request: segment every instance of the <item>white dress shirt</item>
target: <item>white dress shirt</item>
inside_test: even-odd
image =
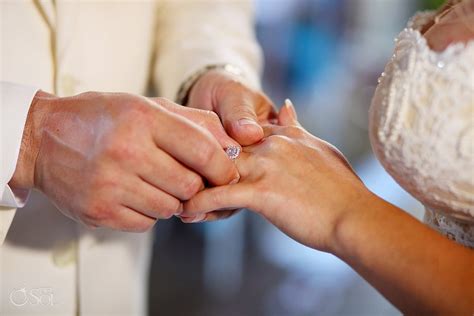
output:
[[[2,209],[0,212],[0,245],[3,243],[17,208],[24,206],[29,192],[22,190],[16,190],[9,187],[8,184],[14,173],[19,153],[24,128],[30,104],[37,91],[36,88],[5,82],[0,82],[0,120],[1,124],[0,129],[0,147],[1,151],[0,160],[0,206]]]
[[[0,1],[0,92],[0,154],[0,242],[4,240],[0,247],[0,315],[143,315],[146,310],[146,291],[152,235],[117,232],[105,229],[91,230],[84,228],[63,215],[43,196],[37,192],[31,192],[28,203],[23,207],[28,193],[10,189],[8,184],[14,172],[28,110],[37,87],[60,96],[68,96],[88,91],[126,92],[144,94],[151,81],[160,96],[173,99],[182,83],[193,73],[211,64],[232,64],[242,69],[250,84],[257,86],[261,57],[253,33],[251,0],[231,1],[224,0],[90,1]]]

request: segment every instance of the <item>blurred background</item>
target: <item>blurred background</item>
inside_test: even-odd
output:
[[[302,124],[312,133],[336,145],[349,159],[362,179],[372,191],[417,217],[422,217],[422,207],[392,180],[373,157],[368,138],[368,111],[377,80],[392,52],[394,39],[405,26],[408,19],[418,10],[433,9],[442,4],[441,0],[257,0],[257,34],[265,56],[264,89],[277,105],[281,105],[286,97],[290,97],[295,104]],[[149,311],[151,315],[299,316],[312,315],[400,315],[397,310],[344,263],[334,256],[309,249],[294,242],[257,216],[247,211],[242,211],[236,216],[221,222],[185,225],[178,220],[162,221],[157,224],[150,284]]]

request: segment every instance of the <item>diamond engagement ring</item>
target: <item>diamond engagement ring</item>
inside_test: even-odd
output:
[[[241,150],[241,148],[237,146],[229,146],[231,147],[227,147],[225,151],[228,156],[231,160],[235,160],[240,154]]]

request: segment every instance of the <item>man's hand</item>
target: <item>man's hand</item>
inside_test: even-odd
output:
[[[234,164],[227,156],[216,138],[223,144],[234,142],[213,124],[206,121],[209,113],[203,111],[191,115],[200,125],[168,109],[178,106],[164,99],[150,99],[129,94],[86,93],[73,97],[58,98],[39,91],[34,100],[28,117],[17,167],[10,185],[17,188],[37,188],[48,196],[64,214],[92,227],[100,226],[129,231],[145,231],[155,223],[156,219],[167,218],[182,211],[182,201],[189,199],[204,187],[202,176],[213,185],[221,185],[237,181],[239,176]],[[210,131],[199,125],[213,126]],[[214,123],[219,123],[215,116]]]
[[[238,143],[230,137],[227,134],[222,125],[218,116],[215,112],[207,110],[203,110],[194,108],[184,107],[175,103],[167,101],[163,102],[164,98],[150,98],[150,100],[169,111],[187,119],[211,132],[215,139],[219,142],[223,149],[233,146],[240,147]]]
[[[227,133],[241,145],[250,145],[259,141],[263,138],[264,134],[261,124],[267,124],[272,121],[276,120],[277,116],[274,105],[266,95],[259,91],[254,90],[243,82],[241,78],[226,71],[217,69],[209,71],[201,76],[191,89],[187,105],[188,107],[202,109],[216,112],[220,118]],[[215,212],[189,217],[181,217],[184,222],[212,221],[229,217],[235,213],[235,210],[229,210],[225,212]]]
[[[248,86],[237,76],[223,70],[211,70],[200,77],[191,90],[189,95],[188,104],[189,107],[213,111],[218,114],[223,124],[225,129],[230,136],[242,145],[250,145],[262,140],[264,133],[260,124],[264,124],[276,118],[276,114],[274,106],[267,96],[260,92],[253,89]]]
[[[263,141],[255,145],[244,147],[242,153],[235,161],[241,176],[240,183],[210,188],[201,191],[184,204],[182,216],[193,217],[217,213],[219,209],[225,212],[234,208],[248,208],[256,211],[288,235],[299,242],[316,249],[327,251],[333,247],[337,224],[343,220],[349,212],[362,206],[356,202],[369,200],[372,196],[354,172],[344,156],[332,145],[312,135],[302,128],[297,120],[296,113],[292,105],[288,102],[279,113],[279,125],[268,125],[263,128],[266,136]]]

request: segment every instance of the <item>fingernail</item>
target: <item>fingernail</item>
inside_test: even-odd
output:
[[[291,113],[294,119],[297,119],[297,115],[296,111],[292,102],[288,97],[285,101],[285,107],[290,110]]]
[[[238,183],[240,179],[240,174],[238,177],[232,180],[229,184],[230,185],[232,185]]]
[[[206,217],[206,214],[202,214],[200,215],[199,215],[195,217],[191,220],[191,223],[195,223],[203,221]]]
[[[178,207],[178,209],[176,213],[174,213],[174,217],[175,216],[182,214],[183,210],[184,212],[183,205],[181,202],[179,209]]]
[[[251,125],[257,126],[258,125],[254,120],[246,118],[242,118],[244,119],[240,119],[238,122],[240,126]]]

